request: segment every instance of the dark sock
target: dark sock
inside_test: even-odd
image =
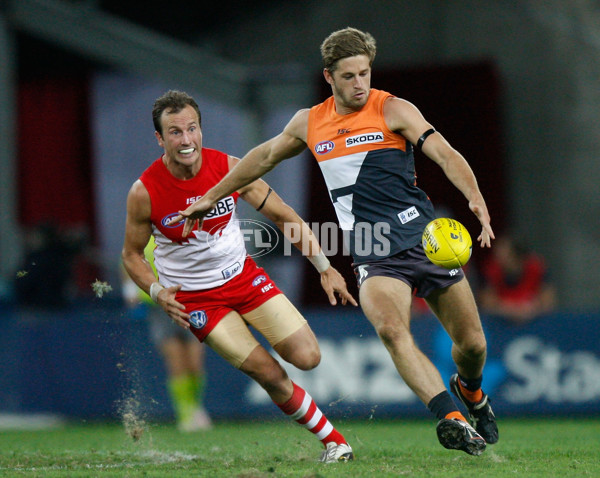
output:
[[[475,379],[466,379],[459,375],[458,376],[459,380],[464,388],[470,391],[477,391],[481,388],[482,380],[482,376],[479,377]]]
[[[451,413],[458,411],[458,408],[450,395],[448,391],[444,390],[444,391],[433,397],[427,406],[432,413],[440,420],[444,418]]]

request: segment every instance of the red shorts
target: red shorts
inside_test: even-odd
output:
[[[190,324],[190,330],[202,342],[226,314],[235,311],[242,315],[255,309],[281,292],[263,268],[257,266],[253,259],[247,256],[242,272],[221,286],[210,289],[195,291],[179,291],[176,296],[176,300],[184,305],[187,313],[191,315]]]

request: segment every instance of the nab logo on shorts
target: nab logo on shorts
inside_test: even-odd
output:
[[[192,326],[198,329],[202,328],[206,325],[207,321],[207,316],[205,312],[206,311],[200,310],[202,311],[195,311],[191,312],[189,321]]]
[[[315,152],[320,155],[326,154],[330,152],[334,149],[335,145],[334,142],[330,141],[322,141],[315,146]]]
[[[255,287],[260,284],[266,282],[266,276],[262,275],[258,275],[254,280],[253,279],[252,286]]]

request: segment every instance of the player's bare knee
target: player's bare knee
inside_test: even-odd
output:
[[[301,335],[298,333],[279,343],[274,346],[275,350],[282,359],[300,369],[305,371],[314,369],[320,362],[321,358],[320,348],[312,332],[308,334]]]
[[[299,369],[305,371],[314,369],[320,362],[321,358],[320,349],[316,343],[313,345],[306,344],[306,346],[301,347],[297,347],[275,346],[275,349],[280,356],[287,362]]]
[[[487,352],[487,346],[486,341],[484,337],[473,337],[469,340],[465,340],[461,343],[457,345],[462,355],[474,359],[478,359],[486,356]]]
[[[311,370],[318,366],[321,360],[321,356],[320,349],[317,347],[306,350],[301,351],[295,359],[291,363],[295,366],[301,370],[306,371]]]
[[[376,332],[384,344],[389,349],[396,349],[407,341],[413,342],[409,332],[402,328],[388,322],[380,325],[376,327]]]

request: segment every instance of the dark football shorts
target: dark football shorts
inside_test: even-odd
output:
[[[368,278],[378,276],[389,277],[403,281],[410,286],[417,297],[426,298],[435,290],[445,288],[464,279],[464,273],[462,268],[448,269],[435,265],[427,257],[420,243],[414,247],[380,260],[359,264],[354,266],[358,287]]]

